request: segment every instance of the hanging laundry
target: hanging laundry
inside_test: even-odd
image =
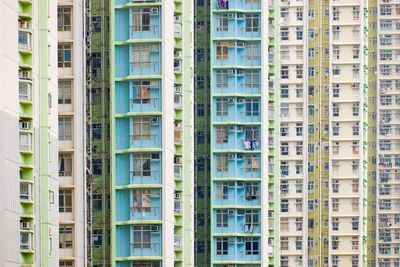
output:
[[[245,150],[250,150],[251,148],[251,141],[244,141],[244,146]]]
[[[244,229],[247,234],[249,228],[247,224],[245,225],[245,229]]]

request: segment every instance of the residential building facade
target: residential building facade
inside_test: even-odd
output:
[[[0,261],[4,266],[58,266],[58,222],[57,199],[58,186],[57,167],[57,110],[57,76],[56,53],[57,41],[56,18],[56,4],[45,1],[1,1],[2,28],[1,63],[2,67],[1,78],[3,85],[1,107],[1,154],[0,164],[3,171],[1,177],[2,182],[1,191],[1,234],[2,238]]]
[[[194,261],[193,200],[193,66],[192,58],[193,48],[192,24],[193,20],[193,7],[190,1],[136,1],[119,0],[111,2],[111,17],[110,21],[111,41],[110,45],[111,51],[110,61],[111,65],[111,169],[111,262],[112,266],[192,266]]]
[[[274,2],[244,0],[222,1],[213,0],[210,5],[210,65],[211,89],[210,93],[211,127],[211,150],[210,154],[211,166],[211,229],[210,233],[211,251],[211,266],[279,266],[278,241],[278,215],[276,211],[279,201],[277,189],[278,175],[277,171],[278,163],[277,143],[278,117],[275,72],[278,65],[277,52],[277,44],[275,10],[279,4]]]
[[[85,43],[83,29],[85,24],[84,15],[84,2],[72,0],[61,0],[57,2],[58,64],[58,158],[59,194],[59,266],[86,266],[87,250],[86,227],[86,140],[86,118],[85,57]]]

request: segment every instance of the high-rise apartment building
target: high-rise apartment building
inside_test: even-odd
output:
[[[86,236],[86,133],[86,121],[85,60],[85,37],[83,33],[84,19],[84,5],[82,1],[72,0],[57,0],[58,59],[58,165],[59,187],[58,193],[59,197],[59,266],[86,266],[87,241]]]
[[[57,167],[57,104],[56,100],[57,92],[57,75],[56,54],[57,40],[56,17],[56,4],[51,2],[39,0],[37,1],[2,1],[0,11],[2,20],[1,41],[1,79],[2,83],[1,120],[1,139],[0,152],[1,156],[0,163],[2,172],[1,179],[1,236],[2,236],[0,261],[3,266],[58,266],[58,229],[57,190],[58,186]]]
[[[110,190],[111,167],[110,162],[110,78],[110,64],[109,60],[110,50],[109,34],[110,28],[110,1],[106,0],[93,0],[91,1],[86,1],[86,26],[85,30],[86,36],[86,54],[87,58],[86,62],[87,98],[86,106],[87,122],[87,150],[88,154],[87,159],[88,170],[87,188],[88,202],[87,206],[88,226],[88,259],[87,257],[88,266],[110,266],[111,257],[110,244],[111,239],[110,224],[111,223]]]
[[[275,66],[278,62],[275,53],[277,47],[275,2],[253,0],[237,0],[221,1],[213,0],[210,5],[210,44],[211,54],[210,59],[211,95],[210,99],[211,113],[211,211],[211,232],[210,236],[211,248],[211,266],[279,266],[278,241],[278,212],[275,212],[279,202],[277,189],[278,175],[277,171],[278,160],[276,135],[279,127],[276,106],[277,99],[275,77]]]
[[[139,1],[117,0],[111,2],[110,32],[111,96],[111,226],[111,266],[193,266],[194,237],[193,224],[193,68],[192,58],[193,48],[192,34],[193,8],[190,1]]]
[[[155,0],[24,0],[4,1],[0,3],[1,32],[0,51],[0,79],[4,88],[0,106],[1,136],[0,146],[1,194],[0,202],[1,226],[0,265],[13,266],[167,267],[172,266],[254,267],[269,266],[341,266],[400,267],[400,2],[393,0],[364,1],[348,0],[213,0],[209,1]]]

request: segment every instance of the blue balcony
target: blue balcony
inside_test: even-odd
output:
[[[141,188],[139,189],[132,189],[116,190],[116,221],[142,220],[161,220],[161,189],[145,189]]]
[[[131,248],[131,255],[139,257],[148,256],[161,256],[162,243],[161,240],[161,225],[134,225],[130,227],[132,228],[131,235],[131,241],[132,239]]]
[[[136,189],[131,191],[131,215],[130,213],[131,220],[161,220],[162,211],[161,208],[161,189]]]
[[[228,37],[251,38],[261,38],[260,20],[260,16],[261,17],[259,13],[214,13],[214,23],[215,27],[214,32],[214,37],[216,38],[220,37],[224,38]]]
[[[160,80],[136,80],[134,81],[116,82],[116,93],[115,97],[116,105],[116,113],[141,112],[148,112],[161,111],[161,95]]]
[[[226,178],[230,177],[243,178],[261,178],[261,170],[260,159],[261,157],[259,153],[248,153],[244,154],[240,153],[215,153],[213,157],[214,163],[214,167],[213,174],[215,178]]]
[[[213,71],[214,94],[260,94],[261,92],[260,70],[256,69],[249,70],[237,69],[219,69]]]
[[[257,10],[261,9],[261,1],[238,0],[237,0],[214,0],[214,4],[213,5],[214,9],[221,10],[237,9],[246,10]]]
[[[233,149],[249,151],[260,151],[261,147],[260,134],[260,126],[249,126],[233,125],[227,126],[214,126],[214,136],[217,136],[214,140],[214,150],[231,150]]]
[[[260,210],[256,209],[218,209],[213,211],[214,215],[214,223],[213,221],[214,229],[214,233],[226,233],[249,234],[257,234],[261,233],[260,222]]]
[[[214,121],[217,122],[235,121],[240,122],[260,122],[261,117],[260,114],[260,98],[241,98],[227,97],[225,98],[214,98],[213,102],[214,108]]]
[[[160,184],[161,182],[162,171],[161,168],[161,155],[158,153],[128,153],[116,154],[116,186],[124,186],[132,184]]]
[[[145,260],[143,261],[139,261],[135,260],[133,263],[130,261],[117,261],[116,264],[117,267],[141,267],[145,266],[150,267],[162,267],[162,265],[161,261],[149,261]]]
[[[116,145],[117,149],[140,148],[161,148],[161,120],[160,116],[134,116],[132,117],[125,117],[116,119]]]
[[[260,238],[258,237],[214,237],[214,246],[215,250],[214,253],[214,261],[228,261],[226,262],[235,261],[260,261],[261,257]]]
[[[140,39],[161,38],[161,7],[139,7],[137,8],[132,8],[130,14],[131,18],[130,31],[130,39]]]
[[[117,253],[117,257],[127,257],[131,256],[138,257],[161,256],[162,245],[161,238],[161,225],[130,225],[118,226],[117,224],[116,229],[117,247],[116,249]]]
[[[251,67],[259,67],[261,64],[261,46],[259,41],[243,42],[245,41],[215,41],[213,45],[214,45],[215,56],[214,57],[214,62],[215,66],[230,66],[235,65]]]
[[[214,200],[214,205],[219,206],[230,206],[234,205],[245,206],[249,206],[249,207],[261,204],[260,193],[260,183],[256,181],[248,182],[233,182],[235,181],[225,182],[219,181],[214,183],[214,195],[212,196]]]

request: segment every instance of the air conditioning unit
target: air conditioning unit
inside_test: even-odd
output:
[[[181,17],[179,16],[174,16],[174,21],[177,22],[181,22]]]
[[[21,230],[30,230],[30,222],[20,222],[20,226]]]
[[[150,13],[153,14],[159,14],[159,8],[158,7],[154,7],[150,9]]]
[[[230,154],[228,154],[228,159],[234,159],[235,157],[236,156],[232,153]]]
[[[243,132],[243,126],[237,126],[237,131],[239,132]]]
[[[245,101],[245,99],[243,98],[238,98],[237,101],[237,103],[244,103]]]
[[[159,225],[152,225],[151,227],[151,231],[154,232],[159,232]]]
[[[20,129],[23,130],[29,130],[30,128],[30,122],[20,122]]]
[[[233,13],[228,13],[228,18],[234,18],[235,16],[235,14]]]
[[[234,132],[235,130],[235,126],[229,126],[229,130],[228,131],[230,132]]]
[[[233,75],[234,74],[234,70],[232,69],[228,69],[227,72],[228,75]]]
[[[244,47],[244,45],[245,47],[244,42],[238,42],[237,45],[237,47]]]
[[[234,100],[236,99],[232,98],[228,98],[227,101],[229,103],[234,103]]]
[[[30,80],[32,79],[31,74],[31,72],[29,71],[19,71],[19,79]]]
[[[235,242],[235,238],[233,237],[229,237],[228,240],[229,243],[234,243]]]
[[[234,215],[235,211],[234,209],[229,209],[228,212],[229,215]]]
[[[176,200],[180,200],[181,198],[181,193],[175,193],[175,198]]]
[[[244,18],[244,14],[242,13],[238,13],[237,16],[237,18]]]
[[[152,117],[151,123],[155,124],[158,123],[159,123],[159,117]]]
[[[379,90],[381,94],[387,93],[385,92],[387,91],[383,88],[382,88]]]
[[[177,93],[181,93],[182,91],[182,87],[180,86],[175,86],[174,88],[174,92]]]

